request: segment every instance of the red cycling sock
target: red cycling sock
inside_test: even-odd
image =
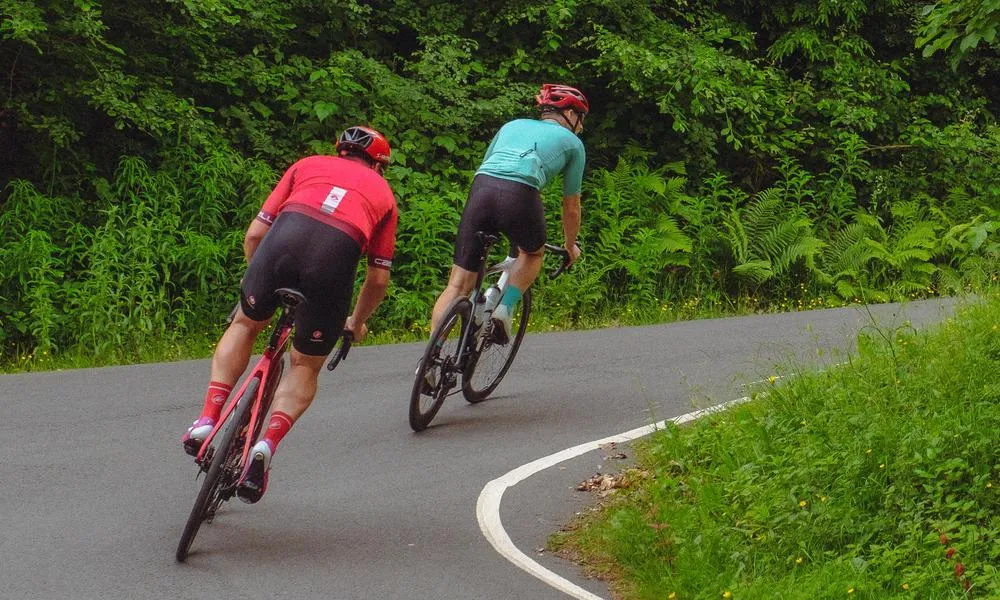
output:
[[[286,413],[279,411],[275,411],[271,416],[266,432],[263,439],[269,441],[272,451],[275,450],[282,439],[288,432],[294,423],[294,420]]]
[[[231,393],[234,386],[212,381],[208,387],[202,411],[201,417],[208,417],[214,420],[218,420],[223,406]]]

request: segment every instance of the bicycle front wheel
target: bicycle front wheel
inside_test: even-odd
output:
[[[203,522],[211,520],[222,503],[232,497],[241,469],[241,455],[252,404],[260,384],[259,379],[254,378],[247,387],[225,424],[206,454],[209,465],[200,490],[186,524],[176,551],[176,558],[180,563],[185,561],[193,541]]]
[[[432,334],[416,372],[416,376],[411,393],[409,412],[409,421],[412,429],[417,432],[424,430],[437,413],[449,391],[455,386],[457,374],[460,370],[458,362],[461,339],[461,332],[465,329],[471,318],[471,301],[463,297],[455,300],[450,306],[438,326]]]
[[[463,395],[468,402],[476,403],[486,399],[497,387],[509,369],[518,351],[527,328],[530,315],[532,297],[530,288],[524,291],[522,298],[512,317],[512,338],[508,344],[502,345],[495,343],[488,330],[479,343],[463,374],[462,383]]]

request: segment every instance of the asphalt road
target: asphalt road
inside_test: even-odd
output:
[[[512,369],[492,400],[469,406],[458,396],[450,397],[428,430],[415,435],[407,424],[408,395],[421,344],[353,348],[349,360],[331,374],[324,372],[316,402],[284,441],[273,462],[268,494],[255,506],[230,501],[212,524],[203,526],[186,564],[175,563],[174,550],[198,488],[194,463],[181,449],[178,436],[198,414],[208,374],[208,360],[0,376],[0,434],[4,456],[0,461],[0,599],[212,598],[557,600],[567,597],[509,563],[484,540],[476,520],[476,499],[485,484],[520,465],[569,447],[742,396],[745,384],[803,363],[814,367],[839,361],[853,347],[857,331],[873,322],[864,309],[847,309],[686,322],[659,326],[529,335]],[[548,568],[601,597],[608,597],[606,585],[584,577],[576,566],[535,550],[590,499],[572,488],[594,472],[610,468],[599,452],[591,452],[527,479],[504,494],[500,517],[516,546]],[[951,313],[948,301],[871,307],[876,322],[887,327],[934,322]]]

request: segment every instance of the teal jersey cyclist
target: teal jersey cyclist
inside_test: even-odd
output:
[[[484,174],[494,177],[520,182],[539,190],[543,189],[552,178],[561,173],[564,177],[563,196],[580,195],[586,155],[583,144],[575,134],[553,120],[518,119],[505,124],[492,140],[477,174]]]
[[[580,251],[576,244],[581,218],[580,193],[585,161],[585,149],[578,137],[589,109],[588,101],[579,90],[566,85],[544,84],[535,99],[541,112],[539,119],[518,119],[505,124],[494,137],[474,178],[459,226],[455,247],[454,261],[448,283],[434,305],[431,328],[435,328],[454,299],[468,294],[474,284],[483,248],[475,232],[504,233],[516,249],[516,258],[506,289],[492,316],[498,343],[508,343],[511,333],[511,317],[522,294],[534,281],[540,272],[546,236],[546,224],[540,192],[555,176],[563,174],[562,226],[565,244],[571,263],[579,257]]]

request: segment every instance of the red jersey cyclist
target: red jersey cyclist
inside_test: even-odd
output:
[[[382,134],[365,126],[345,129],[336,146],[338,156],[309,156],[298,161],[285,172],[245,234],[244,249],[249,265],[241,285],[240,304],[234,319],[222,337],[213,356],[210,380],[201,415],[181,438],[186,452],[195,455],[217,420],[229,394],[247,366],[255,340],[277,308],[279,300],[274,291],[285,286],[300,290],[306,299],[296,313],[290,365],[276,389],[270,418],[263,438],[252,447],[250,461],[239,482],[236,494],[246,502],[257,502],[265,492],[271,459],[280,441],[313,401],[317,387],[317,379],[326,357],[344,329],[350,330],[357,342],[367,334],[366,321],[385,297],[394,251],[398,211],[392,190],[381,174],[390,159],[390,146]],[[362,254],[368,255],[367,273],[351,315],[346,316],[352,296],[357,265]]]
[[[507,344],[511,335],[511,320],[515,305],[540,272],[546,238],[546,224],[540,192],[554,176],[563,175],[562,229],[571,264],[580,256],[580,250],[576,245],[581,219],[580,195],[585,161],[585,149],[577,135],[582,131],[589,104],[581,91],[566,85],[544,84],[535,98],[541,113],[539,119],[518,119],[503,125],[493,139],[474,178],[459,226],[455,247],[454,262],[447,286],[435,303],[432,315],[432,332],[454,299],[468,294],[475,282],[483,246],[474,233],[480,231],[504,233],[519,250],[506,289],[492,315],[494,330],[498,343]]]

